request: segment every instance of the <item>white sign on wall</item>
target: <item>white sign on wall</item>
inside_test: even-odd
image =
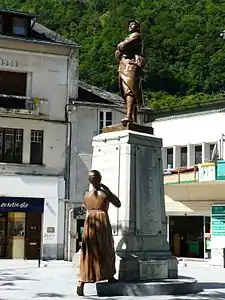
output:
[[[212,205],[211,208],[211,238],[212,264],[217,265],[224,266],[224,258],[225,238],[225,205]]]
[[[216,179],[216,168],[214,163],[204,163],[206,164],[202,164],[198,165],[199,171],[199,182],[210,181],[212,181]]]

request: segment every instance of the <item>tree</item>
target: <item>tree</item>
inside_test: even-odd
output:
[[[115,45],[127,35],[127,21],[131,18],[137,18],[141,22],[147,60],[147,67],[145,71],[143,83],[145,94],[146,103],[156,108],[176,106],[203,101],[215,100],[221,98],[221,93],[224,89],[225,75],[225,42],[219,36],[225,27],[225,1],[221,0],[154,0],[150,1],[144,0],[63,0],[0,0],[0,6],[28,11],[36,12],[38,16],[38,21],[65,36],[81,44],[80,59],[80,77],[90,83],[114,92],[118,92],[117,79],[117,63],[114,57]]]

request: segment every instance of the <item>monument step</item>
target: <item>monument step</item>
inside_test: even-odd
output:
[[[151,296],[155,295],[159,296],[160,295],[179,295],[192,294],[200,292],[200,289],[196,280],[192,278],[183,277],[178,279],[167,279],[159,281],[143,282],[123,282],[119,281],[114,283],[108,283],[104,282],[100,283],[97,283],[96,287],[98,296],[104,297],[119,296]]]

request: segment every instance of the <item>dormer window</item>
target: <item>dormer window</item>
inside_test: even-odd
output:
[[[28,20],[24,18],[22,18],[14,17],[13,20],[13,35],[23,36],[27,36],[28,32]]]

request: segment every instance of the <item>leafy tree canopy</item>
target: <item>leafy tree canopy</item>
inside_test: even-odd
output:
[[[127,35],[127,21],[131,18],[135,18],[141,22],[147,60],[147,67],[144,74],[143,84],[146,102],[153,108],[161,108],[179,106],[201,102],[221,99],[224,90],[225,80],[225,41],[221,39],[220,34],[225,28],[225,0],[122,0],[4,0],[0,0],[0,7],[11,8],[34,12],[38,14],[38,21],[61,34],[81,44],[80,63],[80,75],[82,79],[92,84],[114,92],[118,92],[117,81],[117,63],[114,57],[115,46]]]

